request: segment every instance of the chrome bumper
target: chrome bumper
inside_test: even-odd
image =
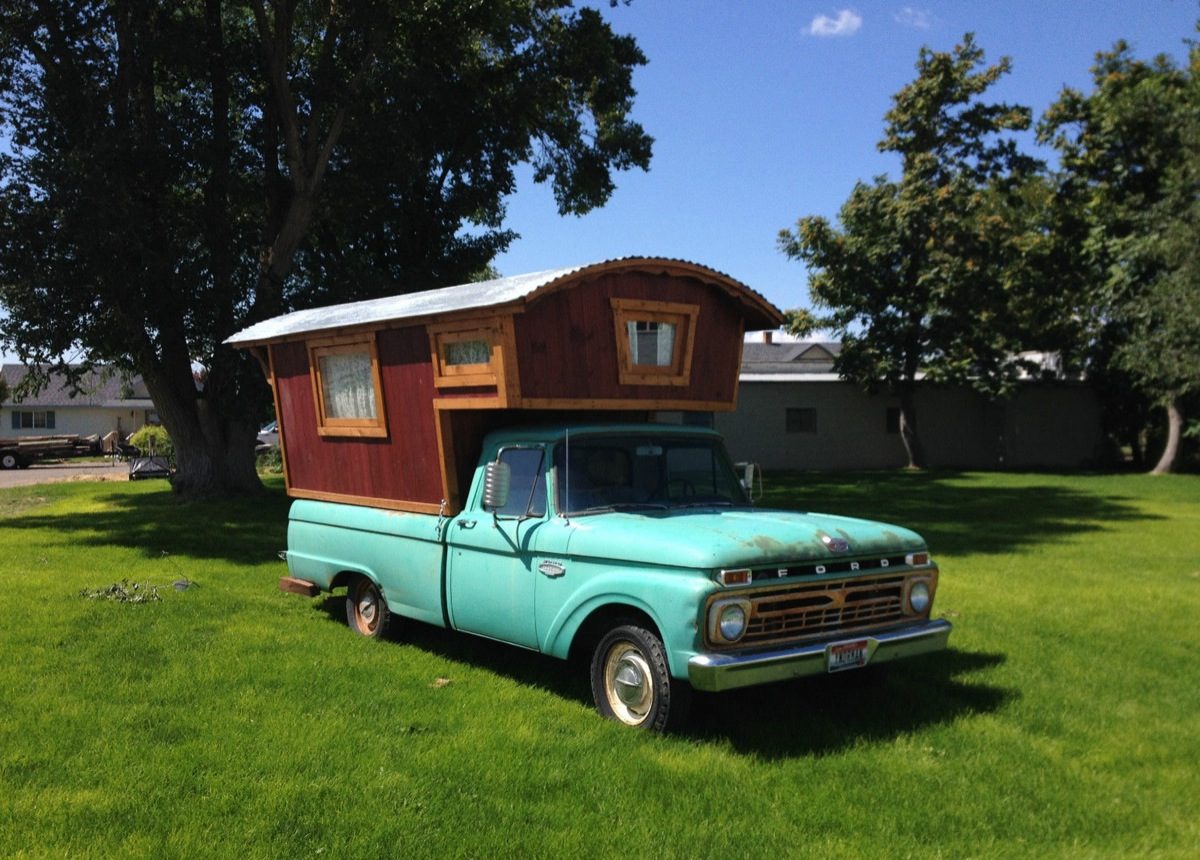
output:
[[[827,669],[827,651],[833,645],[866,639],[868,643],[867,665],[945,649],[952,626],[948,621],[940,619],[888,632],[853,635],[817,643],[808,643],[785,649],[741,654],[699,654],[689,659],[688,670],[690,685],[699,690],[713,692],[825,673]]]

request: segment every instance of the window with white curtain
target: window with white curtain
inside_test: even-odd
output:
[[[691,361],[700,307],[696,305],[649,300],[614,297],[610,299],[616,329],[619,382],[626,385],[688,385],[691,377]]]
[[[375,419],[377,415],[371,357],[368,352],[350,352],[323,355],[319,357],[326,418]]]
[[[491,360],[491,345],[489,341],[482,339],[476,340],[450,340],[444,344],[444,363],[448,366],[487,365]]]
[[[318,433],[323,436],[387,437],[387,429],[378,357],[374,334],[330,338],[309,343],[310,365],[312,371]]]
[[[627,322],[627,328],[632,364],[638,366],[670,367],[673,363],[676,328],[675,323],[655,321],[636,320]]]

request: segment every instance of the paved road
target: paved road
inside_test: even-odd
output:
[[[82,463],[60,463],[35,464],[26,469],[0,470],[0,488],[12,487],[71,480],[128,480],[128,462],[119,462],[114,465],[107,463]]]

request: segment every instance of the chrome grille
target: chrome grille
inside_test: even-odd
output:
[[[905,575],[849,579],[752,593],[748,595],[752,605],[747,631],[739,645],[759,644],[775,640],[819,636],[903,620],[903,595]]]

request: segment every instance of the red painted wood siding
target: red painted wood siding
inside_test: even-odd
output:
[[[435,395],[428,339],[423,325],[379,332],[377,344],[388,433],[386,439],[319,437],[306,347],[303,343],[275,344],[272,350],[290,484],[293,489],[390,500],[438,504],[443,496],[432,400]]]
[[[608,276],[539,298],[514,317],[522,398],[688,400],[704,402],[721,401],[733,406],[741,354],[741,314],[732,300],[719,290],[691,279],[644,273],[631,273]],[[618,375],[618,357],[611,298],[694,304],[699,307],[689,386],[620,385]]]

